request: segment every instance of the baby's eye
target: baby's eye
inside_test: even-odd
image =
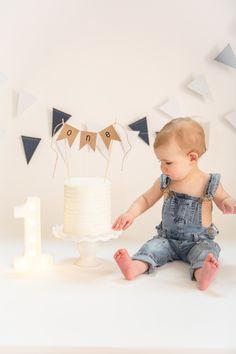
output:
[[[167,165],[171,165],[173,163],[171,162],[166,162]]]

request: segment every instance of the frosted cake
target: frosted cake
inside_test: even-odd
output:
[[[111,186],[110,182],[98,177],[94,178],[89,178],[85,177],[81,178],[71,178],[65,181],[64,188],[64,233],[71,235],[82,236],[89,235],[94,236],[107,233],[111,230]]]

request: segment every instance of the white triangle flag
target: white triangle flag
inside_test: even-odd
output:
[[[197,76],[187,87],[204,97],[210,97],[210,93],[209,88],[205,77],[202,73],[202,75]]]
[[[176,118],[181,117],[181,112],[179,106],[179,105],[176,99],[168,99],[166,103],[161,106],[160,105],[160,110],[167,114],[168,115],[172,118]]]
[[[236,128],[236,111],[231,111],[233,112],[228,113],[225,117],[228,122],[232,125],[233,125],[234,128]]]
[[[37,98],[26,92],[22,90],[19,93],[18,98],[17,111],[17,115],[19,115],[21,114],[34,103],[37,99]]]

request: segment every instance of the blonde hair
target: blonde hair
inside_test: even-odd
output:
[[[178,118],[174,119],[169,122],[157,133],[154,144],[154,149],[158,148],[161,145],[167,143],[170,139],[174,138],[179,146],[183,151],[187,153],[192,152],[196,152],[199,157],[206,151],[205,139],[205,135],[204,131],[202,127],[199,123],[192,119],[187,117],[188,118]]]

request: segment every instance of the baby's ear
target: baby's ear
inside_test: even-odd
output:
[[[199,156],[198,155],[196,152],[190,152],[188,155],[190,162],[197,162]]]

